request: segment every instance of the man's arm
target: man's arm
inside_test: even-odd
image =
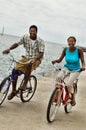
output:
[[[2,52],[3,54],[7,54],[11,51],[9,50],[12,50],[18,47],[18,46],[23,44],[24,42],[25,34],[20,40],[19,42],[15,43],[12,45],[7,49]]]
[[[37,57],[36,57],[32,59],[32,63],[35,64],[37,60],[39,60],[43,57],[44,53],[45,52],[40,52]]]
[[[34,59],[39,60],[43,57],[44,53],[45,52],[40,52],[39,55]]]
[[[16,48],[19,46],[17,43],[14,43],[11,47],[7,49],[2,52],[3,54],[7,54],[11,52],[9,51]]]

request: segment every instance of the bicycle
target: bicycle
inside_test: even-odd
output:
[[[71,105],[71,101],[72,101],[71,97],[67,89],[66,83],[65,83],[64,79],[68,76],[69,76],[70,73],[67,73],[65,77],[61,80],[58,82],[58,86],[57,84],[53,91],[49,100],[48,106],[47,109],[47,121],[50,123],[54,121],[55,119],[56,114],[61,104],[63,104],[65,112],[68,113],[70,113],[73,106]],[[75,95],[77,92],[77,85],[78,79],[76,79],[73,84],[74,92]],[[60,71],[61,69],[60,68],[56,68],[54,65],[56,71]]]
[[[29,102],[33,96],[36,90],[37,86],[37,80],[36,76],[32,75],[29,76],[31,77],[29,77],[26,89],[24,91],[22,90],[17,90],[17,92],[16,96],[19,97],[20,97],[21,101],[24,102]],[[0,105],[3,103],[6,97],[11,86],[12,82],[15,78],[16,77],[18,77],[25,74],[19,70],[18,70],[16,75],[12,75],[12,73],[13,69],[12,69],[10,74],[6,77],[4,78],[0,84]],[[26,65],[27,64],[31,64],[31,61],[23,63],[15,60],[13,56],[11,55],[10,55],[12,58],[12,62],[10,67],[11,67],[13,63],[20,63]],[[17,85],[20,86],[23,84],[24,80],[24,75],[22,81]]]

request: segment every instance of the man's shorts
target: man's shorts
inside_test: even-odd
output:
[[[26,70],[26,65],[20,64],[21,63],[16,63],[15,68],[17,70],[21,70],[24,74]],[[39,60],[38,59],[35,65],[32,65],[32,70],[31,71],[35,70],[40,64],[42,62]],[[23,63],[28,61],[32,59],[29,59],[24,56],[22,56],[22,57],[19,61],[19,62],[23,62]]]

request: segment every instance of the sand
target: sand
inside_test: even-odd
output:
[[[70,114],[66,114],[64,111],[64,107],[62,105],[61,107],[59,110],[59,111],[56,116],[56,120],[53,123],[49,124],[46,119],[46,114],[49,98],[54,88],[54,79],[51,77],[54,75],[50,74],[45,74],[44,77],[40,78],[38,78],[38,84],[36,92],[34,96],[29,103],[22,103],[20,99],[20,98],[15,97],[10,101],[7,100],[7,98],[0,108],[0,130],[86,130],[86,71],[83,71],[79,77],[78,86],[78,92],[76,96],[76,102],[77,102],[76,106],[74,106],[71,113]]]

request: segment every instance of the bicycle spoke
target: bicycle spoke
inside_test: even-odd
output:
[[[55,89],[52,94],[50,98],[47,110],[47,119],[49,123],[53,121],[54,121],[56,114],[59,108],[61,103],[61,98],[60,100],[61,96],[60,89],[56,88]],[[60,94],[59,95],[59,93],[60,93]]]
[[[31,75],[30,77],[30,81],[28,81],[27,87],[25,91],[21,91],[20,97],[23,102],[28,102],[33,96],[36,90],[37,84],[37,80],[35,76]]]
[[[6,97],[8,92],[8,89],[9,77],[7,77],[1,82],[0,87],[0,106],[2,104]]]

